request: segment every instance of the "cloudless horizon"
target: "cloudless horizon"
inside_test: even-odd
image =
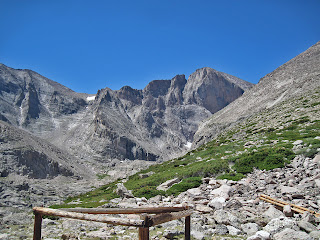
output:
[[[249,82],[256,83],[264,76],[310,47],[320,40],[320,0],[314,0],[241,0],[218,1],[214,0],[161,0],[137,1],[123,0],[114,1],[104,0],[70,0],[66,1],[60,0],[51,1],[45,0],[0,0],[0,27],[1,31],[0,44],[0,62],[10,67],[22,69],[31,69],[46,77],[62,84],[77,92],[94,94],[100,89],[107,87],[117,90],[126,85],[142,90],[150,81],[158,79],[170,79],[179,74],[185,74],[186,78],[198,68],[209,67],[233,75]]]

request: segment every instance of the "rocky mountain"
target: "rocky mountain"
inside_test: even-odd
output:
[[[250,116],[253,114],[275,106],[280,103],[297,95],[305,93],[320,86],[320,41],[307,50],[281,66],[261,79],[258,84],[246,92],[239,98],[220,111],[216,113],[203,124],[199,128],[194,138],[194,146],[199,146],[213,138],[225,128]]]
[[[0,177],[6,177],[10,174],[24,175],[30,178],[40,179],[49,178],[53,178],[59,175],[79,179],[84,176],[89,177],[90,171],[80,164],[79,165],[79,160],[44,140],[34,136],[27,132],[2,121],[0,121]]]
[[[273,107],[254,114],[237,125],[231,127],[216,139],[178,158],[151,166],[129,177],[124,177],[121,182],[116,181],[79,196],[70,197],[62,204],[54,207],[83,207],[96,206],[100,208],[121,207],[119,208],[142,207],[179,206],[187,204],[193,211],[191,217],[191,234],[193,239],[260,240],[320,239],[320,219],[312,214],[296,212],[291,205],[281,208],[259,199],[262,193],[275,199],[306,208],[319,213],[320,205],[320,94],[320,87],[284,101]],[[62,218],[54,220],[43,219],[43,238],[53,238],[59,236],[66,239],[90,239],[95,238],[100,239],[111,238],[117,239],[138,238],[138,230],[129,227],[108,225],[86,221],[80,221]],[[150,228],[150,239],[184,239],[183,218]],[[7,229],[0,230],[4,237],[18,238],[22,236],[26,239],[32,237],[33,230],[31,214],[24,216],[30,222],[13,232]],[[16,217],[10,220],[3,212],[3,224],[9,225],[18,221]],[[25,184],[15,184],[14,188],[24,189],[20,192],[27,192]],[[249,164],[254,164],[255,167],[247,168]],[[8,195],[13,194],[7,190],[4,194]]]
[[[186,80],[184,75],[178,75],[171,80],[157,80],[150,82],[142,91],[126,86],[116,91],[107,88],[99,90],[95,96],[75,92],[30,70],[19,70],[0,64],[0,118],[15,127],[22,128],[39,137],[44,139],[85,162],[108,162],[112,159],[137,159],[154,161],[158,159],[168,159],[187,150],[198,127],[199,123],[237,98],[246,90],[253,85],[233,76],[208,68],[199,69]]]

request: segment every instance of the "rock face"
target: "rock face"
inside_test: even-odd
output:
[[[55,177],[59,175],[70,177],[80,178],[80,176],[88,176],[90,173],[84,166],[78,163],[76,159],[60,149],[42,139],[40,139],[23,130],[14,127],[4,122],[0,121],[0,177],[6,177],[10,174],[24,175],[30,178],[42,179]]]
[[[246,92],[239,98],[220,111],[214,114],[210,119],[200,126],[194,138],[194,146],[199,146],[213,138],[225,128],[252,115],[253,114],[266,109],[271,108],[279,103],[320,86],[320,41],[307,50],[278,68],[261,79],[258,84]]]
[[[95,96],[75,92],[32,71],[12,69],[0,63],[0,119],[16,127],[22,128],[68,152],[72,155],[90,162],[105,162],[111,159],[136,159],[152,161],[159,159],[168,159],[189,150],[186,146],[192,142],[199,123],[237,98],[252,85],[236,77],[207,68],[199,69],[186,80],[184,75],[178,75],[171,80],[157,80],[150,82],[142,91],[126,86],[116,91],[106,88],[98,91]]]

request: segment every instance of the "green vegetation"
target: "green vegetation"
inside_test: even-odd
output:
[[[225,179],[229,180],[238,181],[245,177],[245,175],[241,173],[237,173],[233,171],[232,171],[229,173],[223,174],[217,177],[217,179]]]
[[[50,207],[56,209],[59,208],[72,208],[77,207],[94,208],[102,205],[109,201],[110,200],[119,197],[114,191],[115,191],[118,181],[112,183],[101,187],[87,193],[82,194],[78,196],[72,197],[70,197],[65,200],[65,204],[57,205],[53,205]]]
[[[290,150],[283,147],[277,147],[275,148],[262,148],[257,151],[243,154],[236,158],[235,163],[233,167],[236,172],[244,174],[252,172],[254,167],[262,170],[264,169],[268,170],[281,167],[284,167],[285,163],[289,163],[294,157],[294,153]]]
[[[203,157],[210,157],[212,154],[211,150],[203,150],[205,151],[198,154],[189,155],[184,158],[176,159],[157,165],[151,166],[147,169],[129,177],[128,181],[123,184],[131,190],[134,195],[138,197],[143,197],[149,198],[158,195],[177,195],[186,190],[200,185],[199,181],[200,181],[202,177],[211,176],[215,176],[229,169],[227,160],[203,159],[199,159],[200,155]],[[159,191],[155,188],[162,183],[173,178],[178,178],[183,181],[178,184],[174,185],[173,189],[167,192]],[[139,173],[146,173],[151,171],[155,173],[150,176],[143,179],[139,177]],[[200,160],[193,161],[196,157]]]

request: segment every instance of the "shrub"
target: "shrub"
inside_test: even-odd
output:
[[[295,155],[292,151],[283,147],[279,147],[277,148],[264,148],[260,149],[256,152],[246,153],[239,156],[235,163],[233,167],[238,173],[246,174],[252,172],[254,168],[264,169],[268,170],[276,168],[282,167],[291,160],[292,160]]]
[[[133,193],[135,197],[144,197],[148,199],[155,196],[160,195],[165,195],[165,193],[166,192],[157,190],[155,186],[146,186],[139,189],[134,190]]]
[[[232,172],[224,174],[221,175],[216,178],[219,179],[225,179],[229,180],[238,181],[245,177],[246,176],[240,173],[236,173],[232,171]]]

